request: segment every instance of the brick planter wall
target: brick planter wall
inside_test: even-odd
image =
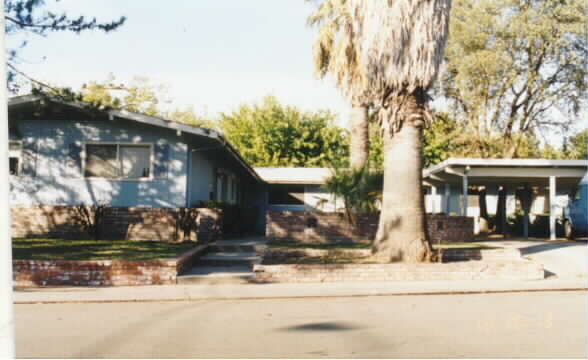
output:
[[[359,218],[358,228],[352,227],[341,214],[335,213],[329,213],[298,211],[282,211],[268,210],[266,217],[266,236],[272,239],[276,239],[293,240],[305,243],[359,242],[362,241],[368,241],[372,239],[377,229],[378,216],[363,216]]]
[[[352,227],[341,214],[300,211],[283,211],[269,210],[266,215],[266,236],[271,239],[293,240],[305,243],[359,242],[374,240],[377,229],[379,213],[359,216],[357,228]],[[473,240],[474,232],[474,219],[469,217],[436,215],[427,215],[427,224],[432,243],[445,242],[460,242]]]
[[[442,262],[475,260],[492,261],[516,261],[522,259],[519,249],[446,249],[442,253]]]
[[[207,245],[200,245],[175,259],[165,260],[138,261],[118,260],[72,261],[61,260],[57,261],[31,260],[13,260],[13,275],[14,285],[21,287],[44,286],[120,286],[143,285],[175,284],[177,280],[177,275],[191,266],[192,262],[206,249]]]
[[[113,207],[106,208],[99,231],[101,239],[120,240],[144,240],[173,241],[177,239],[184,239],[183,231],[177,228],[177,220],[180,209],[174,208],[142,208]],[[84,229],[82,219],[74,206],[31,206],[29,207],[12,207],[12,232],[14,237],[52,237],[78,239],[87,239],[91,237]],[[196,238],[200,241],[209,242],[220,237],[220,230],[221,212],[214,209],[203,208],[195,209],[198,213],[196,234],[191,236],[192,239]]]
[[[432,244],[433,243],[464,242],[474,240],[474,217],[456,216],[452,216],[427,214],[427,226]]]
[[[254,265],[255,281],[260,283],[307,282],[374,281],[415,281],[450,280],[535,280],[544,278],[544,272],[543,265],[525,261],[497,262],[471,261],[445,264],[440,263],[422,264],[338,264],[316,265]]]

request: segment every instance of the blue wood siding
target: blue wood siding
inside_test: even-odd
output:
[[[23,145],[23,176],[11,177],[11,200],[13,205],[50,204],[76,205],[82,203],[105,203],[114,206],[177,207],[186,205],[187,175],[189,165],[187,160],[188,146],[185,139],[171,131],[128,121],[119,119],[112,121],[32,120],[20,120],[14,123],[22,135]],[[87,179],[83,178],[81,152],[84,142],[97,142],[148,143],[153,144],[155,162],[152,167],[155,177],[151,180],[127,180]]]
[[[201,201],[210,200],[210,193],[216,190],[216,185],[215,168],[220,166],[220,164],[215,165],[215,161],[209,158],[202,152],[192,150],[196,150],[195,148],[191,148],[191,166],[190,187],[190,205],[195,206]]]

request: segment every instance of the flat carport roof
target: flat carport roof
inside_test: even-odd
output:
[[[588,170],[588,160],[560,160],[538,159],[496,159],[462,158],[451,158],[423,171],[423,180],[425,184],[435,188],[444,184],[462,185],[463,198],[464,203],[462,209],[467,209],[467,198],[468,186],[493,186],[497,185],[506,186],[547,186],[549,190],[551,208],[550,213],[550,228],[551,238],[555,240],[555,195],[557,186],[570,187],[577,186]],[[525,229],[527,234],[528,225]]]
[[[467,176],[469,185],[504,185],[513,184],[548,185],[550,177],[555,176],[559,185],[577,185],[588,169],[588,160],[559,160],[537,159],[487,159],[465,158],[451,158],[423,171],[423,180],[432,185],[448,184],[462,184],[463,177]]]

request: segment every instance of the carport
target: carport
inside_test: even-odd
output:
[[[567,195],[574,190],[588,169],[588,160],[558,160],[536,159],[486,159],[464,158],[451,158],[441,163],[424,170],[423,175],[424,184],[431,189],[430,193],[433,199],[431,213],[443,212],[450,214],[454,208],[459,215],[468,216],[468,195],[473,187],[482,187],[490,192],[500,192],[509,193],[519,200],[524,213],[523,235],[528,238],[529,230],[529,210],[532,204],[532,188],[548,190],[549,227],[550,239],[554,240],[556,236],[556,226],[557,210],[562,208],[567,200]],[[502,229],[506,228],[506,201],[496,206],[502,206]]]

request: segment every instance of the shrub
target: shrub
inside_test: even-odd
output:
[[[369,170],[367,166],[361,169],[347,169],[336,167],[332,167],[332,176],[326,180],[324,187],[330,193],[343,200],[345,217],[350,224],[357,225],[357,215],[361,214],[370,213],[378,211],[382,196],[383,180],[383,172],[380,170]]]
[[[74,218],[74,222],[82,226],[85,232],[86,232],[95,240],[101,239],[101,226],[106,210],[109,207],[103,203],[98,204],[87,205],[85,204],[81,204],[74,206],[75,215]]]

